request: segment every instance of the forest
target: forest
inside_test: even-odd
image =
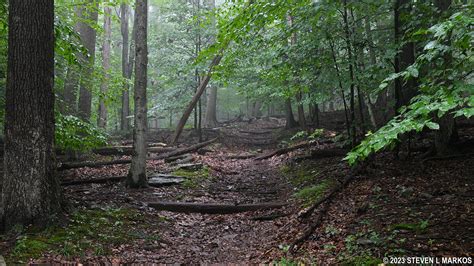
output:
[[[474,255],[474,1],[470,0],[35,0],[0,0],[0,155],[4,163],[0,167],[0,265],[237,264],[302,265],[386,265],[399,264],[438,265],[471,265]]]

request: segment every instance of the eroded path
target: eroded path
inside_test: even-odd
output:
[[[188,214],[159,211],[149,207],[145,203],[157,201],[232,204],[246,204],[275,202],[288,203],[292,192],[292,187],[281,172],[279,160],[255,161],[254,156],[272,148],[276,142],[273,134],[278,126],[273,123],[268,123],[275,128],[264,129],[228,127],[222,131],[225,138],[208,149],[204,155],[193,154],[194,163],[202,163],[205,168],[198,170],[193,182],[182,185],[138,190],[126,190],[121,183],[82,185],[67,188],[67,195],[74,208],[136,208],[145,219],[138,222],[147,224],[138,228],[129,227],[135,236],[127,243],[112,247],[107,257],[87,256],[75,259],[83,262],[107,261],[115,263],[139,262],[156,263],[241,263],[262,261],[264,253],[274,244],[275,233],[285,222],[292,209],[291,205],[282,208],[223,215],[192,213]],[[75,179],[126,174],[127,166],[113,166],[99,169],[73,170],[66,172],[68,178]],[[173,166],[162,161],[155,161],[148,164],[149,174],[158,173],[184,174],[181,172],[173,172]],[[58,262],[66,260],[61,255],[55,255],[46,259]]]

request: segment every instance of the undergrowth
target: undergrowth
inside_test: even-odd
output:
[[[22,264],[26,263],[31,259],[39,258],[45,253],[59,254],[68,257],[82,257],[90,255],[100,256],[110,254],[112,247],[118,246],[140,238],[146,240],[143,233],[137,233],[136,229],[138,224],[145,224],[143,216],[139,212],[129,209],[96,209],[92,210],[80,210],[72,214],[69,219],[68,225],[64,227],[55,226],[41,230],[34,228],[30,228],[16,241],[15,245],[8,256],[6,257],[8,264]]]

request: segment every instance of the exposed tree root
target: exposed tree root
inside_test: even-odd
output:
[[[299,247],[299,245],[308,239],[312,234],[321,224],[322,220],[324,216],[327,212],[329,208],[329,201],[327,204],[323,205],[323,206],[320,211],[311,224],[300,237],[299,237],[291,244],[289,249],[292,253],[296,251]]]
[[[323,203],[331,199],[333,195],[337,192],[341,190],[353,179],[354,175],[350,175],[347,177],[341,182],[330,190],[325,196],[321,198],[317,201],[309,208],[307,209],[299,215],[299,218],[304,219],[308,218],[313,212],[316,208],[317,208]]]

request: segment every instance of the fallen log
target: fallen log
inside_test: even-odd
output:
[[[290,215],[289,213],[274,213],[276,214],[265,215],[253,217],[252,216],[251,220],[258,221],[269,221],[273,220]]]
[[[183,154],[185,155],[181,155],[170,157],[165,159],[165,162],[168,163],[183,159],[187,157],[189,155],[187,154]]]
[[[113,155],[132,155],[133,151],[133,146],[115,146],[113,147],[108,147],[98,148],[91,151],[94,153],[100,155],[108,156]],[[176,148],[168,147],[151,147],[147,149],[148,154],[149,153],[163,153],[170,152],[176,150]]]
[[[286,203],[269,203],[247,204],[238,205],[232,204],[199,203],[175,202],[150,202],[148,206],[161,211],[167,211],[183,213],[192,213],[215,214],[228,214],[260,210],[279,208],[283,207],[287,205]]]
[[[185,181],[186,177],[177,176],[164,174],[159,174],[157,175],[149,176],[148,183],[151,186],[155,187],[159,187],[179,184]],[[64,181],[60,184],[63,186],[69,186],[87,184],[102,184],[115,182],[119,182],[125,180],[128,176],[117,176],[115,177],[111,177],[97,178],[78,180],[72,180]]]
[[[59,171],[67,170],[86,167],[94,168],[111,165],[129,164],[131,163],[131,159],[121,159],[119,160],[106,161],[94,162],[90,161],[80,162],[62,163],[57,169]]]
[[[253,131],[239,130],[240,133],[249,134],[261,135],[262,134],[268,134],[273,132],[272,130],[262,131]]]
[[[256,154],[244,154],[242,155],[231,155],[224,158],[228,159],[248,159],[256,157]]]
[[[102,184],[112,182],[119,182],[126,179],[126,176],[119,176],[115,177],[95,178],[94,179],[74,180],[63,181],[61,184],[63,186],[82,185],[83,184]]]
[[[255,160],[262,160],[270,158],[274,156],[279,155],[285,154],[290,152],[301,148],[305,148],[310,146],[314,144],[315,143],[309,142],[306,142],[285,148],[279,149],[272,152],[255,158]]]
[[[334,148],[330,149],[324,149],[311,151],[311,154],[294,158],[292,160],[295,162],[299,162],[310,159],[316,160],[319,159],[329,158],[333,157],[344,156],[346,155],[348,151],[344,149],[337,148]]]
[[[132,159],[121,159],[119,160],[105,161],[97,162],[93,162],[89,161],[83,162],[63,163],[58,167],[58,171],[87,167],[94,168],[111,165],[130,164]],[[187,148],[180,149],[155,157],[150,157],[146,160],[160,160],[175,156],[176,156],[192,152],[209,145],[217,140],[217,137],[215,139],[205,142],[194,145]]]
[[[213,143],[218,140],[218,138],[214,138],[214,139],[191,146],[187,148],[179,149],[153,158],[154,160],[158,160],[168,158],[193,152],[205,147]]]

